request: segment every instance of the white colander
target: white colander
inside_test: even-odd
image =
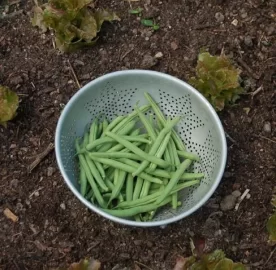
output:
[[[196,90],[184,82],[172,76],[154,71],[142,70],[130,70],[110,73],[94,80],[83,87],[73,96],[63,110],[57,125],[55,141],[55,148],[58,165],[66,183],[79,200],[90,209],[108,219],[127,225],[148,227],[153,226],[162,226],[179,220],[193,213],[207,201],[214,192],[220,181],[225,168],[227,153],[225,134],[219,118],[210,103]],[[181,137],[185,143],[187,150],[197,153],[201,160],[193,165],[192,172],[203,172],[205,175],[200,184],[184,190],[179,194],[179,198],[182,202],[182,206],[175,210],[170,207],[160,209],[154,219],[149,222],[138,222],[131,220],[114,217],[104,212],[83,197],[79,192],[78,171],[74,142],[77,137],[82,136],[88,124],[92,122],[95,117],[102,113],[111,121],[117,115],[130,113],[138,100],[140,106],[148,103],[144,97],[144,92],[148,92],[158,103],[165,115],[184,115],[183,119],[176,128]]]

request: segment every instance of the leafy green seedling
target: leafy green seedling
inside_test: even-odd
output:
[[[156,31],[157,30],[160,28],[159,25],[155,24],[154,20],[148,19],[142,19],[141,22],[144,26],[151,27],[152,27],[152,29]]]
[[[120,20],[118,16],[114,13],[106,10],[99,10],[93,11],[88,7],[94,1],[88,0],[81,0],[77,1],[73,0],[50,0],[41,6],[34,6],[34,16],[32,19],[32,25],[40,27],[44,33],[48,29],[53,29],[55,36],[55,40],[57,48],[62,51],[72,51],[77,49],[94,45],[98,39],[97,35],[101,28],[103,22],[108,21]]]
[[[243,93],[243,88],[241,87],[239,82],[240,78],[240,70],[234,67],[229,59],[224,55],[217,56],[213,56],[207,52],[203,52],[199,54],[196,69],[196,77],[192,77],[188,82],[193,86],[205,96],[217,111],[221,111],[228,104],[233,104],[238,99],[240,94]]]
[[[136,9],[129,10],[129,13],[132,14],[137,15],[141,15],[141,13],[143,10],[143,9],[139,7]]]
[[[18,107],[19,101],[19,99],[16,93],[12,91],[7,87],[3,86],[0,86],[0,125],[2,125],[6,128],[7,124],[8,121],[13,119],[16,115],[16,111]]]
[[[276,244],[276,195],[274,195],[271,202],[275,210],[274,214],[271,216],[267,222],[266,227],[269,234],[269,244],[274,245]]]

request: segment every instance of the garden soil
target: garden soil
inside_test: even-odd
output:
[[[54,48],[53,35],[49,32],[43,34],[29,23],[33,1],[0,1],[0,5],[10,4],[6,10],[7,18],[0,18],[0,83],[13,89],[21,97],[17,117],[9,123],[7,128],[0,127],[0,270],[46,270],[68,265],[85,257],[97,258],[102,264],[102,269],[138,269],[135,264],[141,269],[172,270],[178,255],[191,256],[190,237],[205,237],[208,250],[221,249],[233,260],[242,262],[252,269],[276,270],[276,253],[274,247],[268,245],[266,222],[273,209],[270,204],[276,177],[276,0],[264,0],[194,0],[96,1],[96,7],[110,8],[119,15],[122,21],[104,25],[97,46],[70,54],[63,54]],[[226,53],[242,71],[243,85],[247,91],[234,106],[228,107],[219,115],[227,134],[228,158],[226,170],[220,185],[210,200],[191,216],[164,228],[133,228],[113,223],[90,211],[78,201],[66,185],[58,169],[54,152],[49,150],[46,157],[30,172],[29,167],[38,156],[54,142],[55,128],[63,106],[79,89],[72,72],[72,67],[81,86],[102,75],[114,71],[139,68],[156,70],[170,74],[186,81],[194,75],[198,52],[202,49],[207,49],[213,54]],[[247,188],[250,192],[237,209],[221,210],[221,204],[225,197],[235,191],[242,194]],[[156,33],[141,24],[139,17],[128,12],[131,6],[144,8],[143,17],[154,17],[160,28]],[[18,218],[17,223],[9,219],[2,213],[8,207]]]

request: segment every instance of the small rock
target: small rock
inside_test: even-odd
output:
[[[232,246],[231,250],[234,252],[237,252],[238,249],[237,246]]]
[[[252,196],[248,193],[246,196],[246,199],[250,199],[251,197]]]
[[[272,128],[271,127],[271,123],[270,122],[266,122],[265,121],[264,126],[263,128],[264,132],[269,133],[271,133]]]
[[[48,177],[52,176],[55,171],[56,170],[52,167],[48,167],[47,170],[47,175]]]
[[[170,44],[172,49],[175,50],[179,49],[178,48],[178,44],[177,43],[173,41],[174,42],[170,42],[172,43]]]
[[[236,198],[240,197],[241,196],[241,192],[238,190],[236,190],[232,192],[232,195]]]
[[[235,19],[231,22],[232,25],[237,26],[238,25],[238,21],[239,20]]]
[[[221,12],[217,12],[215,15],[216,20],[220,23],[222,23],[223,22],[225,17],[224,16]]]
[[[89,74],[85,74],[81,76],[80,75],[80,80],[87,80],[91,79],[91,75]]]
[[[78,66],[84,66],[85,65],[84,62],[77,59],[74,61],[74,65],[77,67]]]
[[[11,144],[10,147],[10,149],[12,149],[16,148],[16,144]]]
[[[66,208],[65,204],[63,203],[61,203],[60,206],[64,211]]]
[[[244,42],[246,46],[251,47],[253,46],[253,42],[251,37],[250,36],[246,36],[244,39]]]
[[[241,18],[244,19],[249,15],[245,12],[244,12],[242,13],[241,14]]]
[[[159,59],[163,57],[163,53],[162,52],[158,52],[157,54],[156,52],[155,58]]]
[[[269,36],[274,34],[276,28],[275,25],[271,25],[269,26],[268,26],[266,30],[268,35],[269,35]]]
[[[151,57],[153,56],[146,54],[148,55],[145,55],[143,59],[141,64],[142,68],[146,69],[149,68],[150,68],[156,65],[158,61],[157,60],[155,57]]]
[[[23,78],[22,80],[21,76],[17,76],[13,77],[10,79],[10,83],[14,85],[17,85],[23,83]]]
[[[233,209],[235,206],[236,200],[237,198],[231,194],[232,195],[228,195],[224,197],[220,204],[220,207],[222,211],[227,211]]]
[[[10,186],[14,188],[17,188],[19,182],[18,179],[12,179],[10,183]]]
[[[147,41],[151,38],[148,37],[146,37],[145,40]]]

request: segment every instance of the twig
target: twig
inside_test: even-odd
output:
[[[242,202],[248,193],[249,193],[250,189],[246,189],[239,199],[235,207],[236,212],[237,211],[241,202]]]
[[[54,144],[52,143],[50,143],[46,149],[40,154],[37,157],[34,161],[29,167],[28,169],[29,173],[46,157],[54,148]]]
[[[128,54],[134,50],[134,48],[131,49],[126,52],[126,53],[121,56],[120,61],[122,61]]]
[[[269,141],[273,143],[276,143],[276,141],[261,135],[259,135],[253,134],[253,136],[261,138]]]
[[[144,264],[137,261],[134,262],[139,265],[144,267],[145,268],[149,270],[153,270],[153,269],[149,267]]]
[[[260,87],[255,90],[255,91],[251,93],[252,97],[252,98],[256,95],[263,90],[263,85],[260,86]]]
[[[226,131],[225,134],[226,136],[232,143],[237,144],[237,143]]]
[[[79,89],[81,88],[81,86],[79,82],[75,72],[70,62],[70,60],[68,60],[68,63],[72,74]]]
[[[260,76],[254,73],[250,67],[240,58],[237,59],[239,60],[237,60],[242,67],[247,70],[247,71],[254,79],[259,80],[260,78]]]
[[[268,261],[269,262],[276,250],[276,246],[270,254],[267,260],[264,264],[263,266],[267,265]]]

